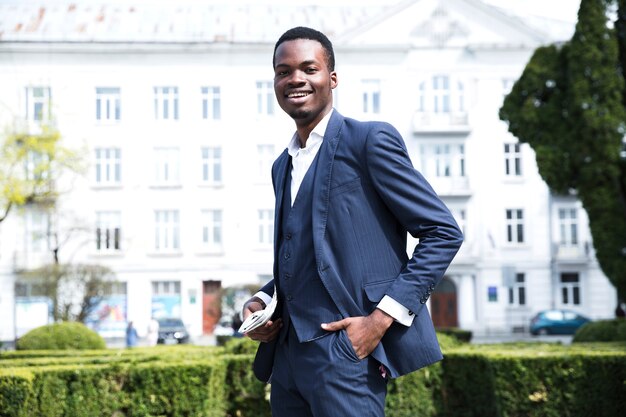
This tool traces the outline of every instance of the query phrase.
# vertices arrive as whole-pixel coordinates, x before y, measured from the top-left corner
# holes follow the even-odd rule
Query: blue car
[[[547,335],[552,334],[569,335],[573,335],[580,326],[590,321],[590,319],[572,311],[566,310],[545,310],[547,311],[542,311],[532,318],[530,328],[531,335]]]

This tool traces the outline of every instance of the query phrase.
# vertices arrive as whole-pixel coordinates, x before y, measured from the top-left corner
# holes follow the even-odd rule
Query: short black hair
[[[335,63],[335,59],[333,47],[331,41],[323,33],[311,28],[299,26],[288,30],[279,38],[275,45],[273,57],[273,65],[275,68],[275,57],[276,51],[279,45],[287,41],[302,39],[314,40],[321,44],[325,52],[328,67],[329,71],[334,71]]]

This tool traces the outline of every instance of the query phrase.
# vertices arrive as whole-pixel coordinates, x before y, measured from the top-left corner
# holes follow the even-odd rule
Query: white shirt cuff
[[[259,291],[253,296],[260,298],[265,304],[265,306],[269,305],[272,299],[272,297],[265,293],[261,291]]]
[[[395,321],[407,327],[411,326],[412,323],[415,317],[414,313],[392,298],[386,295],[382,299],[376,307],[389,315],[395,319]]]

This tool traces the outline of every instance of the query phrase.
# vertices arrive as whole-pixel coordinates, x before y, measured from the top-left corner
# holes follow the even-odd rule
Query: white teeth
[[[290,98],[305,97],[309,95],[309,93],[305,92],[299,92],[295,93],[291,93],[287,96]]]

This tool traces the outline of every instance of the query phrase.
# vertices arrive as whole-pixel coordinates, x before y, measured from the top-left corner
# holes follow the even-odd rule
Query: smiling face
[[[296,123],[298,134],[302,141],[307,139],[310,132],[332,108],[332,91],[337,85],[337,76],[335,72],[328,69],[326,54],[324,49],[320,43],[314,40],[304,39],[297,39],[284,42],[278,46],[274,58],[275,66],[274,89],[279,105]]]

